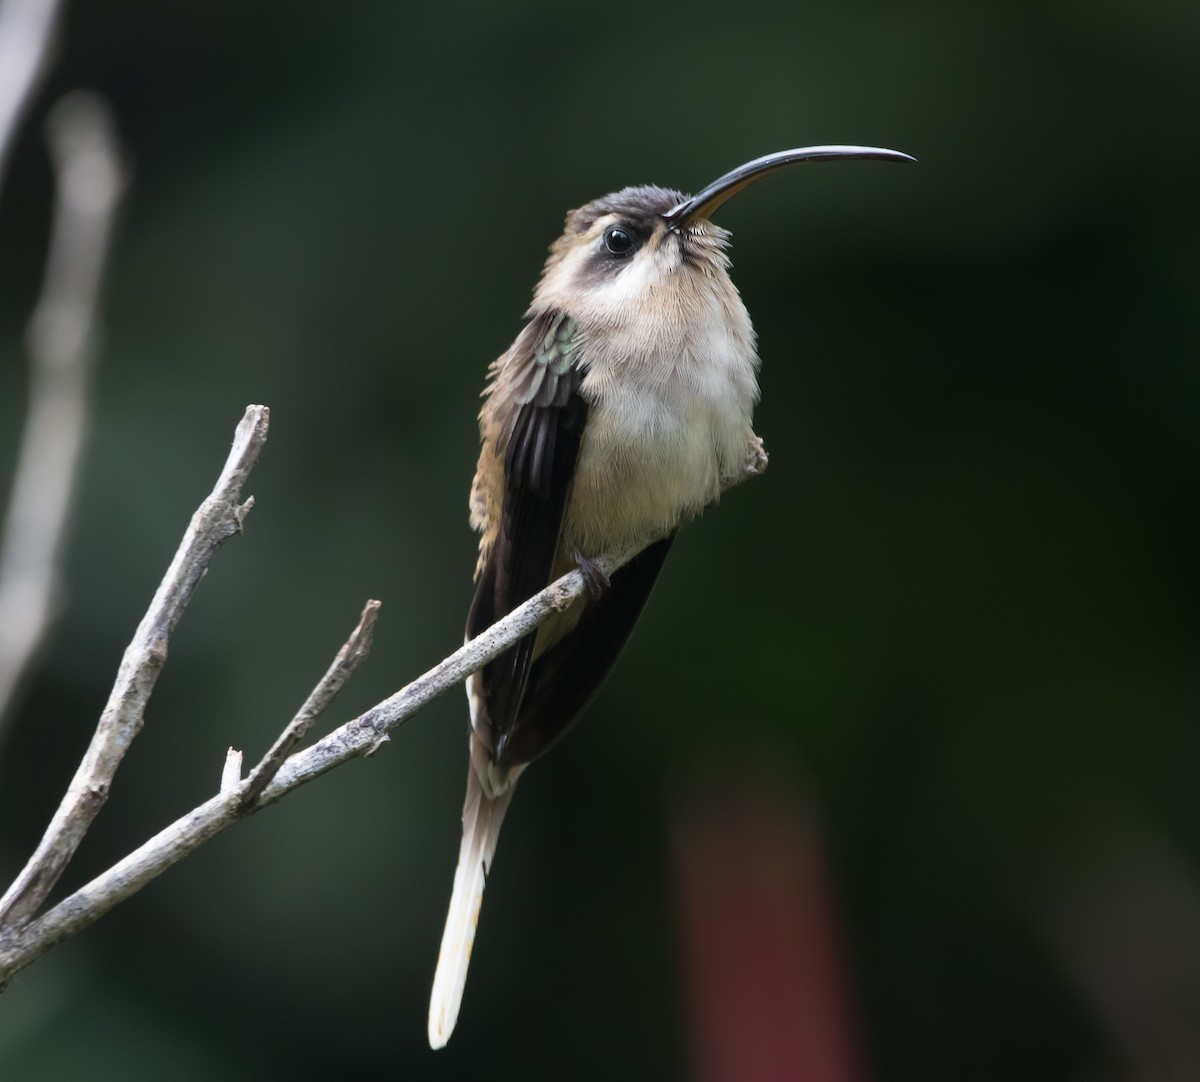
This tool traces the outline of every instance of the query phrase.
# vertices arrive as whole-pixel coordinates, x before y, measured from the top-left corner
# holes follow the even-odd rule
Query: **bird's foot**
[[[762,438],[754,434],[751,438],[748,448],[748,456],[744,467],[746,476],[756,476],[764,472],[768,463],[768,457]]]
[[[588,594],[593,601],[597,599],[612,585],[609,577],[596,562],[585,556],[576,553],[576,559],[577,565],[584,578]]]

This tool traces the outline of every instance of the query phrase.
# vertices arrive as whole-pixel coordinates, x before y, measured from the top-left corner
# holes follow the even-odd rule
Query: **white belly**
[[[619,547],[656,537],[698,513],[718,496],[723,482],[732,478],[743,462],[752,433],[750,423],[755,384],[726,372],[704,371],[693,361],[686,368],[679,364],[666,380],[628,379],[615,383],[587,376],[582,388],[589,401],[589,412],[567,512],[563,547],[592,559]]]

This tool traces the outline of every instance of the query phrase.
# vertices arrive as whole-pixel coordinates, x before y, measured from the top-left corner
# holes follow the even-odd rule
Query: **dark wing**
[[[531,667],[526,691],[514,724],[497,750],[501,765],[513,765],[530,761],[544,752],[570,728],[606,678],[637,621],[675,537],[674,533],[650,546],[611,576],[611,586],[599,599],[589,602],[576,628],[543,653]]]
[[[578,356],[574,320],[565,312],[539,313],[524,330],[510,352],[493,393],[504,393],[510,409],[496,447],[504,462],[503,503],[499,528],[479,581],[468,619],[467,636],[475,636],[549,583],[588,409],[578,390],[585,370]],[[488,701],[494,746],[502,744],[514,725],[525,693],[536,635],[532,633],[483,669],[483,689]]]

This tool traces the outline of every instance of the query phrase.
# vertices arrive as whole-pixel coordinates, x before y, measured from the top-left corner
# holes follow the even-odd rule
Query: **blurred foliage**
[[[1194,886],[1200,857],[1200,513],[1200,265],[1196,260],[1200,9],[1194,3],[752,3],[728,6],[429,5],[99,0],[71,5],[55,65],[0,199],[0,477],[8,477],[25,391],[21,335],[44,257],[50,178],[36,123],[57,95],[84,84],[111,97],[136,168],[109,294],[107,343],[69,566],[70,602],[0,763],[0,869],[7,881],[33,845],[81,754],[126,642],[250,400],[274,411],[246,533],[223,550],[180,627],[146,726],[65,886],[76,885],[215,790],[228,744],[259,754],[303,697],[371,595],[385,602],[375,652],[329,720],[355,714],[447,654],[460,639],[474,557],[465,515],[483,370],[512,336],[565,209],[631,182],[695,189],[741,160],[788,146],[837,141],[890,146],[916,154],[920,166],[829,165],[778,175],[727,207],[737,279],[760,334],[764,397],[756,418],[772,467],[683,532],[633,644],[578,732],[528,774],[505,830],[458,1031],[445,1054],[424,1048],[425,1007],[457,846],[465,758],[465,706],[457,695],[433,705],[370,762],[351,764],[207,846],[90,931],[29,969],[0,1000],[0,1074],[5,1078],[291,1078],[398,1073],[423,1078],[671,1079],[688,1063],[663,822],[665,787],[700,759],[764,747],[803,761],[820,789],[866,1058],[880,1079],[1132,1078],[1137,1065],[1038,917],[1045,893],[1124,821],[1144,823]]]

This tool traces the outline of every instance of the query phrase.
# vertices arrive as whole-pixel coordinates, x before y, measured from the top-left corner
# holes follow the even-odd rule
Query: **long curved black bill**
[[[769,173],[790,165],[819,160],[861,159],[891,161],[917,161],[912,156],[888,149],[856,146],[829,145],[792,149],[765,155],[739,166],[664,213],[662,217],[674,230],[695,219],[708,218],[725,202],[743,189]]]

